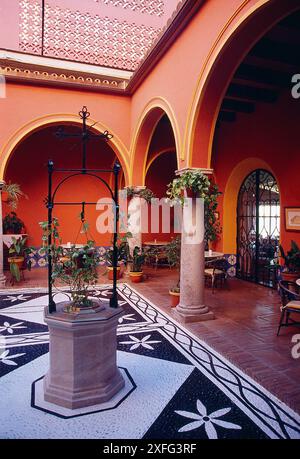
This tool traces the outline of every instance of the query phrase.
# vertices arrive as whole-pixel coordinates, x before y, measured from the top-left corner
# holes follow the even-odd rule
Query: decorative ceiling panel
[[[45,0],[43,9],[41,0],[19,0],[19,50],[26,53],[36,54],[109,67],[130,70],[135,70],[144,57],[180,2],[179,0]]]

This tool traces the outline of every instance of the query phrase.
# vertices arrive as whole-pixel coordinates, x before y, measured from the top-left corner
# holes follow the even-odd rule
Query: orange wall
[[[283,207],[300,207],[299,163],[300,143],[299,133],[300,101],[293,99],[289,91],[285,91],[280,97],[279,101],[274,104],[256,104],[256,110],[254,114],[238,114],[236,123],[222,123],[218,130],[215,141],[212,165],[215,171],[216,181],[224,193],[231,173],[238,164],[248,158],[260,158],[269,166],[269,170],[274,174],[280,189],[281,211],[281,241],[284,247],[289,247],[290,240],[294,238],[300,245],[300,232],[285,232],[284,214]],[[227,223],[232,227],[234,233],[236,224],[235,220]],[[223,224],[223,214],[222,209],[223,197],[220,201],[221,218]],[[247,173],[236,187],[236,197],[240,186]],[[218,247],[222,248],[222,239]],[[251,173],[251,169],[246,172]]]
[[[39,118],[48,115],[77,114],[85,104],[91,114],[91,119],[98,121],[103,124],[120,139],[128,150],[130,142],[130,98],[123,96],[89,92],[84,90],[78,91],[68,89],[49,87],[42,87],[7,83],[6,99],[0,99],[0,149],[3,148],[10,138],[13,135],[25,125]]]

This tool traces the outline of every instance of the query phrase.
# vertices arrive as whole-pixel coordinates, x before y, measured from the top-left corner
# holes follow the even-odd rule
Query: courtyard
[[[2,0],[0,9],[0,439],[63,439],[192,441],[226,439],[300,439],[300,190],[299,185],[300,47],[300,0],[251,0]]]

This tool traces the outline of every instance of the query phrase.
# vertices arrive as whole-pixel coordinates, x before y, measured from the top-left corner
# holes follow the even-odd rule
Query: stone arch
[[[236,254],[236,240],[237,234],[236,215],[238,195],[241,186],[246,177],[253,171],[257,169],[264,169],[270,172],[275,178],[280,191],[280,183],[277,176],[267,162],[258,157],[252,157],[244,160],[237,164],[228,178],[224,192],[223,203],[223,221],[222,225],[223,229],[223,252],[229,254]]]
[[[1,150],[0,155],[0,179],[3,180],[8,162],[17,146],[26,138],[35,132],[51,125],[60,124],[70,124],[79,126],[81,122],[76,115],[66,114],[57,114],[55,115],[47,115],[31,121],[15,132]],[[110,141],[110,145],[120,162],[125,175],[125,183],[129,184],[129,155],[127,149],[117,135],[99,121],[93,126],[93,130],[100,133],[107,130],[113,134],[113,137]],[[87,125],[90,126],[97,122],[94,120],[89,118]]]
[[[145,107],[139,119],[133,138],[131,152],[130,175],[131,185],[143,186],[145,182],[146,166],[148,152],[151,140],[158,123],[164,115],[168,116],[174,135],[177,159],[177,165],[180,161],[180,134],[178,124],[174,113],[171,107],[167,101],[161,98],[154,98]]]

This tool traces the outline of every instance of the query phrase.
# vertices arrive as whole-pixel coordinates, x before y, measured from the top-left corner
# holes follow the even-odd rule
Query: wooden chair
[[[205,283],[210,282],[212,289],[212,293],[214,293],[214,289],[218,284],[222,287],[223,285],[227,284],[227,277],[228,279],[227,270],[227,263],[225,258],[217,258],[219,259],[209,261],[205,263],[205,272],[204,270],[205,278]]]
[[[278,286],[282,304],[281,308],[281,313],[277,336],[279,336],[280,331],[281,327],[295,326],[299,326],[300,322],[297,322],[290,317],[291,313],[300,313],[300,289],[295,282],[287,281],[280,281]]]

